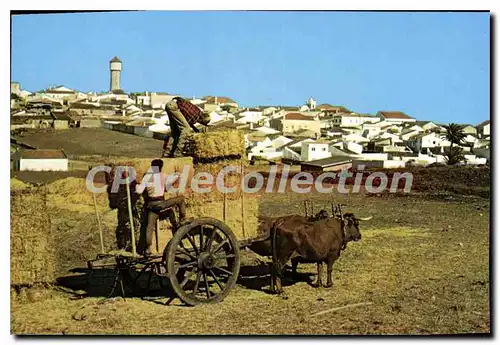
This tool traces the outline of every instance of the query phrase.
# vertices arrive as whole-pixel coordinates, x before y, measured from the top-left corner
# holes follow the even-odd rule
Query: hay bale
[[[52,236],[50,219],[45,205],[45,196],[39,191],[25,191],[21,192],[11,192],[11,284],[16,285],[30,285],[40,282],[52,282],[55,277],[55,266],[56,260],[55,243]]]
[[[11,178],[10,181],[10,186],[11,190],[24,190],[31,187],[30,185],[25,183],[22,181],[15,178]]]
[[[239,130],[219,130],[202,133],[194,133],[189,136],[184,150],[186,154],[192,156],[196,162],[199,161],[207,161],[231,158],[242,158],[246,157],[245,143],[244,138],[244,133]]]
[[[93,210],[94,205],[92,193],[87,188],[86,183],[86,179],[71,177],[55,181],[47,185],[48,199],[51,205],[74,211],[88,212]],[[107,197],[105,193],[98,193],[96,196],[96,200],[99,210],[103,210],[107,208],[108,202]],[[100,186],[97,182],[96,186]]]
[[[246,195],[244,200],[245,212],[245,216],[243,220],[241,209],[241,198],[226,201],[226,218],[224,222],[230,227],[238,239],[257,238],[259,206],[259,199],[254,196],[250,197]],[[188,217],[211,217],[223,221],[223,201],[202,202],[198,199],[187,199],[187,211]],[[245,230],[245,234],[243,234],[243,221],[245,222],[244,226]]]

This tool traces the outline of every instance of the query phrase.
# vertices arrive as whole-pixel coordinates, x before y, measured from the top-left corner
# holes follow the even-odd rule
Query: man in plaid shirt
[[[168,115],[170,128],[171,128],[171,135],[173,138],[173,145],[169,157],[182,157],[182,153],[178,149],[182,150],[184,146],[186,137],[191,131],[199,132],[199,129],[195,127],[196,122],[206,126],[210,123],[210,118],[209,114],[203,113],[202,110],[190,102],[180,97],[176,97],[166,104],[166,111]],[[163,148],[165,157],[169,138],[167,136]]]

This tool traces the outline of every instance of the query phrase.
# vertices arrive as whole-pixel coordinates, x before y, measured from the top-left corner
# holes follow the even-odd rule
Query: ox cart
[[[114,282],[108,297],[118,289],[125,298],[125,285],[134,289],[143,289],[150,290],[154,280],[164,289],[170,286],[177,296],[185,303],[189,305],[196,305],[204,303],[217,303],[223,300],[235,285],[239,275],[240,267],[240,250],[261,239],[254,239],[248,238],[238,239],[228,225],[218,219],[207,217],[191,219],[185,221],[176,227],[172,226],[172,236],[160,254],[146,257],[136,254],[133,218],[130,204],[131,196],[127,187],[127,198],[131,228],[132,252],[104,253],[103,237],[97,207],[96,212],[99,227],[102,252],[92,260],[87,261],[89,272],[89,286],[94,282],[92,278],[99,269],[111,269],[114,273]],[[162,210],[159,219],[168,219],[168,214],[173,215],[179,220],[177,207]],[[244,196],[242,192],[241,199],[242,214],[244,218]],[[158,244],[158,232],[156,232],[156,244],[158,254],[161,249]],[[225,219],[226,202],[224,197],[224,214]],[[243,234],[245,224],[243,220]]]
[[[195,305],[203,303],[216,303],[222,301],[229,293],[236,283],[239,275],[240,265],[240,250],[251,244],[252,240],[237,240],[231,229],[222,221],[212,218],[204,217],[190,220],[182,224],[176,229],[172,229],[173,235],[161,254],[146,257],[132,254],[128,255],[120,254],[100,254],[93,260],[88,261],[88,267],[92,274],[96,269],[114,267],[116,271],[116,275],[113,290],[120,288],[122,295],[125,295],[124,283],[137,288],[149,290],[153,284],[153,279],[157,280],[161,288],[171,287],[177,296],[188,305]],[[146,286],[139,284],[147,278]],[[110,259],[114,259],[115,263],[109,263]],[[108,263],[103,263],[107,259]]]

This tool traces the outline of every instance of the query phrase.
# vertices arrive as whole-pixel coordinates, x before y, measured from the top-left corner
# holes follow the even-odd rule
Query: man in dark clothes
[[[173,139],[172,149],[168,157],[182,157],[182,151],[184,147],[187,135],[193,131],[198,132],[200,131],[194,126],[197,123],[207,126],[210,121],[210,117],[208,113],[204,113],[200,108],[188,101],[180,97],[176,97],[166,104],[166,110],[169,120],[169,125],[171,129],[171,135]],[[167,137],[164,144],[164,157],[166,153],[169,137]]]

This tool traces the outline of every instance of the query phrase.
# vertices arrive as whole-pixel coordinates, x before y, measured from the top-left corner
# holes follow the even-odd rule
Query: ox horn
[[[373,217],[374,216],[370,216],[368,217],[362,217],[358,218],[358,220],[363,221],[367,221],[372,219]]]

